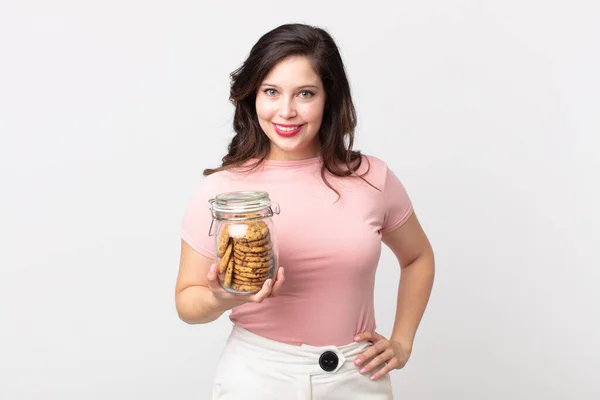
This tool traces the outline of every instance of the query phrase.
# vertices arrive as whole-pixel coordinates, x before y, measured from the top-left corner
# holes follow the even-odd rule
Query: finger
[[[373,374],[370,378],[371,380],[375,380],[379,379],[390,372],[392,370],[396,368],[399,364],[399,363],[396,358],[392,358],[385,366],[378,371]]]
[[[356,335],[354,339],[356,343],[357,342],[363,341],[365,340],[373,342],[380,340],[380,335],[373,331],[366,331],[368,332],[363,332]]]
[[[258,303],[262,303],[262,302],[271,292],[272,287],[273,283],[272,284],[272,279],[267,279],[264,283],[260,291],[255,294],[251,297],[251,301],[257,302]]]
[[[221,287],[219,283],[216,264],[212,264],[207,275],[208,286],[211,291],[216,292],[221,290]]]
[[[383,364],[391,360],[394,356],[394,352],[392,348],[388,348],[388,349],[374,357],[370,362],[363,367],[360,371],[361,374],[365,374],[379,367],[383,366]]]
[[[280,267],[277,274],[276,280],[270,295],[272,297],[276,297],[281,289],[282,286],[285,279],[284,275],[284,271],[283,267]]]
[[[354,360],[354,365],[358,366],[364,365],[368,361],[378,355],[386,349],[386,342],[382,341],[377,341],[374,345],[370,346]]]

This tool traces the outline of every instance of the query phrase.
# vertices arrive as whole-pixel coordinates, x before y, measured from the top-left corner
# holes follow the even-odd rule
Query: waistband
[[[373,343],[368,341],[355,342],[342,346],[315,346],[305,345],[297,346],[272,340],[253,333],[243,328],[234,325],[225,347],[237,354],[242,354],[253,359],[280,365],[284,367],[296,367],[312,374],[330,374],[357,369],[353,364],[354,359]],[[331,371],[322,370],[319,361],[325,352],[334,352],[338,359],[338,366]]]

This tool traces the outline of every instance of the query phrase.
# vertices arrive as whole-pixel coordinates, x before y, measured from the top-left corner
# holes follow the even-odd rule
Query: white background
[[[232,134],[232,107],[228,101],[229,73],[239,66],[256,40],[267,31],[285,22],[305,22],[326,28],[338,41],[348,72],[359,117],[356,148],[384,159],[404,182],[435,249],[437,265],[436,283],[408,365],[391,376],[398,399],[600,399],[599,285],[599,204],[600,59],[598,46],[600,6],[592,1],[479,0],[394,2],[370,1],[360,6],[320,1],[287,2],[117,1],[2,1],[0,6],[0,246],[0,399],[209,399],[214,368],[231,325],[226,317],[208,325],[187,325],[178,319],[174,305],[174,287],[179,258],[179,232],[182,214],[205,168],[218,165]],[[399,270],[390,250],[384,249],[377,277],[376,310],[379,332],[390,335]]]

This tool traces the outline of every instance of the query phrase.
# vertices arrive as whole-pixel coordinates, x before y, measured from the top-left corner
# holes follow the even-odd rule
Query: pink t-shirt
[[[285,268],[285,281],[279,296],[267,299],[262,303],[248,303],[233,309],[229,317],[233,323],[263,337],[294,345],[308,344],[313,346],[344,345],[352,342],[356,333],[375,330],[374,305],[374,281],[381,250],[381,233],[399,228],[412,213],[412,204],[401,182],[385,163],[372,156],[365,156],[360,172],[366,171],[369,161],[370,169],[365,178],[381,191],[375,189],[359,178],[342,178],[327,174],[328,182],[337,189],[342,198],[336,203],[337,194],[325,185],[320,175],[322,162],[319,157],[297,161],[269,161],[250,174],[223,171],[207,176],[196,191],[183,218],[182,239],[198,252],[208,257],[214,258],[214,237],[208,235],[211,219],[208,200],[223,192],[242,190],[258,190],[268,192],[272,200],[279,203],[281,212],[273,217],[279,245],[279,264]]]

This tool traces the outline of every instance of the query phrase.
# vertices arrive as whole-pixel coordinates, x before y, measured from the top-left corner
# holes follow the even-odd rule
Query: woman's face
[[[287,58],[276,64],[265,78],[257,92],[256,99],[256,110],[260,126],[269,138],[271,145],[269,158],[276,160],[296,160],[314,157],[319,154],[319,147],[318,132],[322,122],[325,103],[325,93],[321,79],[314,71],[310,62],[305,56],[294,56]]]

